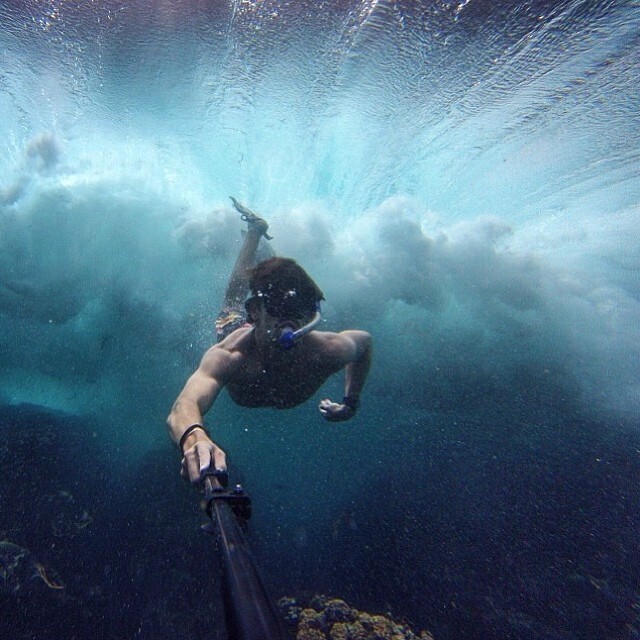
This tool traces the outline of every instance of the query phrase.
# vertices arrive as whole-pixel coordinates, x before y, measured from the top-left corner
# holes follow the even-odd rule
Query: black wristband
[[[343,404],[347,406],[355,413],[359,406],[359,398],[355,396],[348,395],[343,398]]]
[[[183,447],[186,440],[192,432],[196,429],[201,429],[207,436],[209,435],[203,425],[196,423],[187,428],[182,435],[179,442],[179,448],[184,455],[184,451]]]

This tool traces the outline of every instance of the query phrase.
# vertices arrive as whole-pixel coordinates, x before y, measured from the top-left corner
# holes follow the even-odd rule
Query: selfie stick
[[[254,557],[248,545],[240,523],[249,519],[251,512],[251,501],[240,485],[229,491],[224,488],[219,480],[226,480],[226,474],[218,472],[204,477],[205,498],[203,506],[212,522],[206,529],[216,535],[222,558],[223,588],[223,596],[228,635],[230,640],[283,640],[287,638],[276,609],[268,594]]]

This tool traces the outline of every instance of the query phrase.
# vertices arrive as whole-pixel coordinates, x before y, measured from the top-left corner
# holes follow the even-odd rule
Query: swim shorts
[[[215,322],[217,342],[220,342],[237,329],[250,326],[244,305],[239,304],[225,307],[221,310]]]

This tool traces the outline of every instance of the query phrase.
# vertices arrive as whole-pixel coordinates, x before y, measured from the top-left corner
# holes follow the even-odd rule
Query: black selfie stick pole
[[[223,474],[206,475],[203,481],[205,489],[205,510],[211,519],[217,538],[222,558],[223,582],[223,595],[229,640],[285,640],[287,636],[281,623],[277,610],[268,594],[253,555],[248,545],[239,521],[246,521],[250,516],[250,499],[239,484],[229,492],[224,488],[217,477]]]

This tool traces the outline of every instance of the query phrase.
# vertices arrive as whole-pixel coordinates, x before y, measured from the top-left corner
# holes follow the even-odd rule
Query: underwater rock
[[[356,621],[358,617],[358,612],[355,610],[350,608],[343,600],[337,599],[333,599],[326,602],[324,610],[322,614],[326,624],[331,626],[335,623],[346,623]]]
[[[284,619],[290,623],[297,623],[299,619],[302,609],[298,604],[296,598],[286,597],[286,596],[279,599],[277,605]]]
[[[297,622],[296,640],[433,640],[432,636],[424,630],[417,636],[408,625],[395,621],[389,617],[360,611],[350,607],[344,600],[317,595],[312,598],[307,608],[299,607],[295,599],[286,597],[281,599],[278,604],[287,620]]]
[[[0,543],[0,594],[14,595],[33,588],[37,584],[44,584],[48,589],[61,590],[65,587],[54,572],[46,569],[43,565],[36,561],[30,551],[18,545],[3,539]]]
[[[29,551],[17,545],[5,540],[0,541],[0,592],[10,594],[16,593],[22,589],[24,584],[33,577],[33,562]]]

